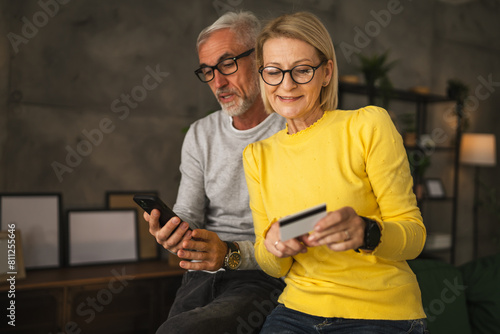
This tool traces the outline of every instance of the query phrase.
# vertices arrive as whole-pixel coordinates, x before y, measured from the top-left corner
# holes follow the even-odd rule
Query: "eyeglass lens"
[[[299,65],[289,70],[283,70],[279,68],[275,67],[267,67],[263,68],[261,74],[263,79],[267,84],[272,85],[276,85],[280,84],[283,80],[284,76],[286,72],[290,72],[292,78],[295,82],[299,84],[303,84],[307,83],[311,81],[313,77],[315,72],[315,68],[311,66],[307,65]]]
[[[227,75],[235,73],[238,69],[236,61],[233,59],[227,59],[222,61],[215,66],[222,74]],[[202,81],[207,82],[212,80],[214,76],[214,69],[211,67],[202,67],[199,72],[196,72],[199,77]]]

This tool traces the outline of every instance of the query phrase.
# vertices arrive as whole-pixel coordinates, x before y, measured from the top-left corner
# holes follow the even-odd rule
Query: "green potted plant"
[[[422,151],[418,150],[411,150],[408,154],[408,158],[410,166],[411,173],[413,177],[414,181],[414,189],[417,200],[423,199],[424,188],[423,183],[425,174],[427,170],[431,165],[431,161],[430,156]]]
[[[469,118],[464,118],[463,115],[464,102],[468,95],[469,91],[469,87],[464,83],[458,79],[449,79],[447,82],[447,96],[452,99],[457,103],[455,114],[460,117],[462,125],[461,129],[463,133],[466,131],[469,125]]]
[[[387,76],[389,71],[393,68],[397,61],[388,61],[388,51],[381,54],[376,54],[369,56],[358,54],[360,65],[358,69],[363,73],[368,92],[369,104],[375,104],[376,87],[382,83],[386,96],[386,102],[387,104],[389,95],[392,91],[392,86]]]
[[[469,89],[469,87],[461,81],[457,79],[449,79],[447,82],[447,96],[452,99],[459,103],[463,104],[464,101],[468,95]]]
[[[409,147],[413,147],[417,145],[416,125],[415,120],[415,115],[412,113],[407,113],[400,116],[400,120],[402,125],[401,133],[402,132],[403,139],[405,146]]]

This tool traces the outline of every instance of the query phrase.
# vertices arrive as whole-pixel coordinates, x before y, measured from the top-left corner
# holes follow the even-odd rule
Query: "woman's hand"
[[[298,254],[307,252],[307,248],[302,241],[303,236],[293,239],[288,240],[284,242],[280,241],[279,222],[275,222],[268,231],[265,239],[264,244],[269,252],[278,257],[281,258],[289,257]]]
[[[351,249],[357,249],[364,244],[365,225],[367,225],[362,218],[357,215],[353,208],[349,207],[344,207],[336,211],[328,212],[327,216],[322,219],[316,224],[313,232],[308,237],[303,239],[304,243],[308,246],[311,247],[323,245],[327,245],[329,249],[336,251],[343,251]]]

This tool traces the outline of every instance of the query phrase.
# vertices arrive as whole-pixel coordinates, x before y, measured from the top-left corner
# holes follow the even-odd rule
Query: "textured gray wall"
[[[444,94],[447,78],[458,78],[470,85],[472,95],[483,78],[500,82],[500,2],[496,0],[480,0],[461,5],[452,5],[435,0],[352,0],[348,1],[306,0],[245,1],[241,0],[133,1],[66,0],[18,1],[1,0],[0,78],[0,192],[62,192],[64,209],[80,207],[103,207],[107,190],[158,190],[166,202],[173,203],[180,177],[178,169],[184,127],[218,107],[207,86],[199,82],[193,73],[198,63],[194,45],[198,32],[228,9],[249,9],[265,19],[290,11],[308,10],[318,15],[327,25],[335,44],[341,74],[357,74],[355,57],[346,53],[346,44],[365,54],[390,50],[391,59],[398,59],[397,67],[389,74],[395,86],[404,89],[419,85],[429,86],[434,93]],[[459,263],[470,259],[472,187],[470,168],[462,168],[461,175],[459,246],[457,252]],[[499,137],[497,110],[500,104],[499,84],[495,84],[491,92],[469,116],[470,132],[494,132]],[[441,177],[451,192],[450,156],[436,154],[433,165],[427,176]],[[482,213],[482,255],[494,251],[491,233],[500,231],[491,216]],[[430,128],[443,128],[452,140],[452,127],[442,116],[450,104],[431,108],[438,112],[431,118]],[[447,230],[447,217],[441,217],[439,208],[428,213],[427,225],[430,231]],[[499,190],[498,168],[484,168],[483,175]],[[395,102],[391,105],[395,114],[415,109],[414,105]],[[367,103],[363,98],[349,98],[349,107],[355,108]],[[73,149],[84,155],[79,159],[67,156]],[[367,30],[372,36],[362,41],[358,32]],[[86,133],[91,133],[94,143],[90,145]],[[389,17],[379,16],[383,12],[394,11]],[[59,177],[53,168],[59,168]]]
[[[8,40],[5,38],[0,39],[0,164],[0,189],[4,189],[5,164],[3,163],[6,158],[5,150],[7,135],[7,105],[8,87],[9,65],[9,55],[10,53]],[[7,36],[7,19],[3,17],[0,23],[0,36]],[[5,6],[3,0],[0,4],[0,12],[3,16],[5,12],[4,8]]]

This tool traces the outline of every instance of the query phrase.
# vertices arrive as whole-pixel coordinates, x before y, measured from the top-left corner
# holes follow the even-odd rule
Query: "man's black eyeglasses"
[[[214,66],[203,66],[198,69],[194,71],[200,80],[205,83],[214,79],[215,73],[214,71],[217,70],[224,75],[229,75],[235,73],[238,69],[237,60],[244,57],[248,56],[255,50],[253,48],[241,54],[234,57],[224,59],[218,63]]]

